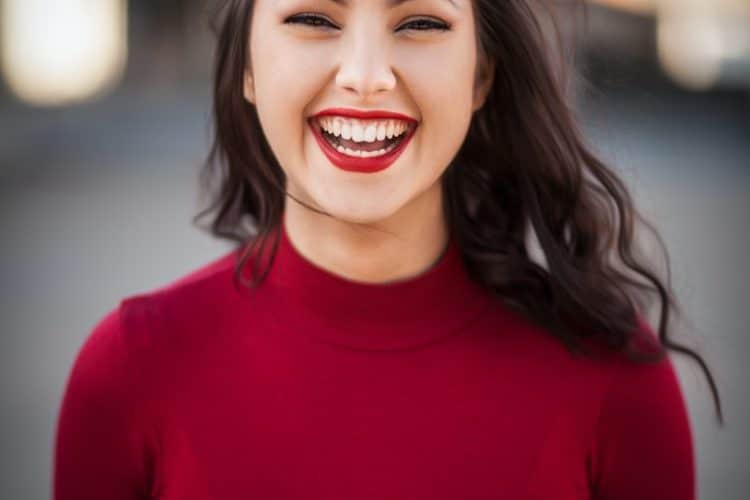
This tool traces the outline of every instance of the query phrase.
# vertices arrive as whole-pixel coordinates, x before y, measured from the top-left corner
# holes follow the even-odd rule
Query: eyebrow
[[[388,7],[394,8],[408,2],[412,1],[414,0],[388,0]],[[339,5],[348,6],[349,0],[329,0]],[[456,0],[446,0],[446,2],[451,4],[454,8],[458,9],[459,8],[455,1]]]

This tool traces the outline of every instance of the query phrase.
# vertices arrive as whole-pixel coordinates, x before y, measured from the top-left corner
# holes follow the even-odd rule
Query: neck
[[[284,214],[284,221],[290,241],[301,255],[320,268],[352,281],[376,284],[388,283],[411,278],[428,270],[440,257],[448,244],[449,234],[443,214],[441,189],[434,189],[417,198],[389,218],[365,225],[346,221],[314,212],[292,200],[288,200]]]

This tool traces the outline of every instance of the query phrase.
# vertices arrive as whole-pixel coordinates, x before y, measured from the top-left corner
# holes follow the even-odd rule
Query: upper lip
[[[410,123],[416,123],[417,120],[409,116],[396,112],[381,110],[360,110],[349,108],[327,108],[312,116],[313,118],[317,118],[325,116],[340,116],[361,119],[396,119],[406,121]]]

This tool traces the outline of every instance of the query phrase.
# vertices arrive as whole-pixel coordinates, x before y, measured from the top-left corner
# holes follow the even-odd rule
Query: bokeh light
[[[9,88],[22,100],[34,105],[60,105],[83,100],[109,88],[119,80],[124,69],[127,53],[127,6],[125,0],[1,0],[0,55],[2,70]]]

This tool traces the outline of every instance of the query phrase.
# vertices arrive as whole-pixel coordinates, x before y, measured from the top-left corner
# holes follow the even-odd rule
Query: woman
[[[236,249],[166,287],[126,299],[100,321],[79,353],[68,383],[58,425],[54,485],[56,498],[267,499],[694,499],[694,450],[685,404],[666,348],[689,354],[709,373],[699,355],[667,338],[672,293],[636,254],[632,230],[636,212],[621,181],[584,148],[533,11],[525,0],[231,0],[222,11],[215,76],[215,143],[206,169],[207,182],[217,181],[211,232],[237,242]],[[656,292],[662,307],[657,336],[643,317],[649,292]],[[531,256],[532,238],[537,238],[541,257]]]

